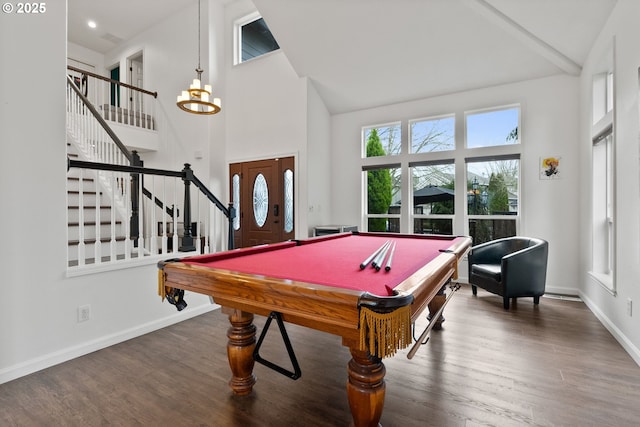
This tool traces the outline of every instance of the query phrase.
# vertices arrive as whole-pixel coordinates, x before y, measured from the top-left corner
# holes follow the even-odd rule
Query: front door
[[[295,235],[293,214],[294,208],[293,197],[294,157],[289,157],[230,164],[231,201],[236,209],[236,219],[234,223],[234,244],[236,248],[252,246],[277,242],[293,239]]]

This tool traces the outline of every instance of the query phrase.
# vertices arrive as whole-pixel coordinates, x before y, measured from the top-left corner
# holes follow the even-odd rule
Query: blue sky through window
[[[511,132],[518,127],[519,119],[519,108],[511,108],[509,109],[499,110],[487,112],[468,114],[466,120],[467,148],[473,148],[514,144],[520,143],[518,139],[513,140],[508,139]]]

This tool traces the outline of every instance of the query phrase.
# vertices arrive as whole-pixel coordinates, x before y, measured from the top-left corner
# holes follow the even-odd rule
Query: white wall
[[[225,7],[217,0],[211,0],[208,5],[209,11],[209,28],[214,29],[209,33],[208,48],[208,66],[205,72],[208,76],[207,81],[212,83],[214,96],[222,98],[222,110],[208,120],[209,128],[208,143],[206,148],[208,152],[209,172],[208,176],[201,175],[200,178],[226,207],[230,202],[228,178],[228,168],[225,139],[226,129],[226,71],[225,63],[227,38],[226,37],[226,19]],[[212,250],[216,251],[227,247],[226,233],[218,233],[219,237],[218,242],[210,242]],[[228,223],[225,217],[216,214],[219,221],[212,225],[220,230],[228,230]],[[218,210],[212,207],[212,211]]]
[[[0,158],[0,191],[4,206],[0,211],[0,222],[3,226],[3,241],[0,247],[0,268],[3,273],[0,289],[3,300],[0,318],[0,383],[190,317],[211,309],[208,298],[197,294],[188,296],[189,307],[180,313],[157,297],[157,268],[153,265],[70,278],[66,278],[66,138],[65,134],[66,48],[66,2],[47,3],[47,13],[38,15],[0,14],[0,53],[4,64],[20,64],[20,66],[0,66],[0,132],[3,152]],[[172,68],[177,61],[184,46],[177,36],[167,35],[157,43],[138,41],[148,47],[145,52],[152,61],[151,66],[182,78],[174,83],[149,79],[162,95],[167,108],[175,109],[175,97],[180,86],[192,79],[191,72]],[[15,82],[38,82],[38,109],[24,91],[24,86]],[[77,323],[77,308],[85,304],[91,304],[91,321]],[[168,27],[149,31],[149,37],[154,38],[177,27],[177,22],[165,22]],[[183,159],[171,158],[168,163],[180,164]],[[177,143],[188,147],[191,137]],[[175,132],[182,133],[194,119]],[[181,14],[172,19],[185,19]],[[207,124],[201,131],[206,134]],[[190,16],[196,16],[194,8]]]
[[[308,110],[307,114],[308,134],[308,160],[306,167],[307,180],[306,185],[308,192],[308,203],[300,207],[301,215],[307,214],[308,236],[312,236],[314,226],[330,225],[332,216],[331,195],[331,178],[335,167],[331,161],[331,118],[327,109],[312,83],[308,82]]]
[[[227,164],[238,162],[287,156],[296,156],[295,195],[299,207],[307,205],[307,137],[307,80],[297,76],[282,51],[276,51],[235,66],[233,64],[233,22],[255,11],[253,3],[247,0],[239,0],[228,5],[226,9],[226,31],[227,39],[226,68],[227,84],[226,91],[228,99],[224,101],[226,106],[226,146]],[[296,210],[295,217],[296,237],[306,237],[307,226],[305,213]],[[222,172],[227,183],[228,169]]]
[[[148,166],[181,170],[184,163],[190,163],[196,174],[202,179],[209,174],[210,143],[210,126],[220,126],[224,119],[221,115],[205,116],[185,113],[176,107],[176,97],[182,90],[186,90],[196,76],[195,69],[198,64],[198,41],[196,33],[192,31],[182,31],[185,22],[196,26],[198,14],[196,1],[192,4],[138,35],[122,43],[104,55],[104,64],[120,63],[121,71],[126,70],[127,58],[139,52],[143,52],[145,89],[159,92],[156,102],[156,113],[158,117],[158,131],[161,136],[160,148],[156,154],[148,153],[144,155],[145,165]],[[213,72],[209,66],[209,40],[206,33],[209,3],[202,2],[202,42],[201,63],[205,72],[203,76],[204,83],[209,83],[208,76]],[[195,159],[195,151],[202,152],[202,159]],[[215,81],[214,87],[223,86],[224,82]],[[126,80],[126,73],[122,71],[121,80]]]
[[[537,236],[550,242],[547,291],[577,295],[578,261],[576,244],[578,237],[577,214],[579,165],[577,160],[578,124],[578,78],[564,76],[557,76],[392,105],[332,116],[332,218],[334,222],[348,224],[361,224],[361,205],[363,197],[361,179],[361,130],[363,126],[402,121],[405,130],[409,119],[455,113],[457,122],[462,123],[465,111],[519,103],[521,107],[521,172],[522,176],[520,205],[521,219],[518,232],[523,235]],[[540,180],[538,165],[540,157],[561,156],[563,178],[559,180]],[[456,232],[467,233],[466,224],[457,224]]]
[[[104,59],[103,55],[90,49],[84,47],[68,41],[67,48],[67,58],[71,60],[69,64],[73,66],[107,76],[110,75],[105,73]],[[77,64],[73,61],[80,62],[84,64]]]
[[[616,209],[615,219],[616,229],[616,295],[611,294],[587,273],[591,267],[591,217],[588,213],[580,218],[580,243],[578,247],[580,254],[580,295],[603,323],[640,365],[640,179],[639,154],[640,118],[638,102],[639,92],[638,69],[640,65],[640,29],[635,18],[640,17],[640,3],[635,0],[618,0],[615,8],[593,47],[583,69],[580,88],[581,101],[579,158],[581,174],[578,187],[581,194],[579,211],[591,213],[591,96],[593,75],[600,71],[599,66],[604,52],[611,47],[615,37],[615,62],[614,66],[615,102],[614,130],[615,137]],[[630,298],[635,305],[632,316],[627,315],[627,302]]]

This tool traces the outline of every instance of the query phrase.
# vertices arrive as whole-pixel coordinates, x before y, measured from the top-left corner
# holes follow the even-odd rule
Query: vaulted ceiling
[[[332,114],[564,73],[577,76],[590,49],[617,0],[253,0],[296,72],[311,79]],[[128,39],[195,0],[68,0],[69,40],[100,52],[113,48],[118,39]],[[100,23],[99,31],[88,32],[86,21],[91,17]]]

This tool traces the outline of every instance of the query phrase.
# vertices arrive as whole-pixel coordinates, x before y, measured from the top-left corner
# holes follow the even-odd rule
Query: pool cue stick
[[[429,323],[407,355],[407,359],[412,359],[415,354],[421,345],[426,344],[429,338],[425,339],[433,328],[441,315],[446,305],[450,300],[458,289],[460,289],[460,284],[456,283],[455,285],[451,285],[450,288],[452,292],[447,296],[443,304],[431,319]]]
[[[360,269],[364,269],[378,254],[384,247],[388,242],[389,241],[385,242],[385,243],[360,264]]]
[[[391,270],[391,266],[394,253],[396,246],[396,242],[392,242],[394,243],[392,244],[385,268],[386,273],[387,272]]]
[[[387,241],[384,248],[378,255],[374,260],[371,265],[378,271],[381,269],[381,265],[383,262],[385,257],[386,257],[388,250],[391,245],[391,241]]]

